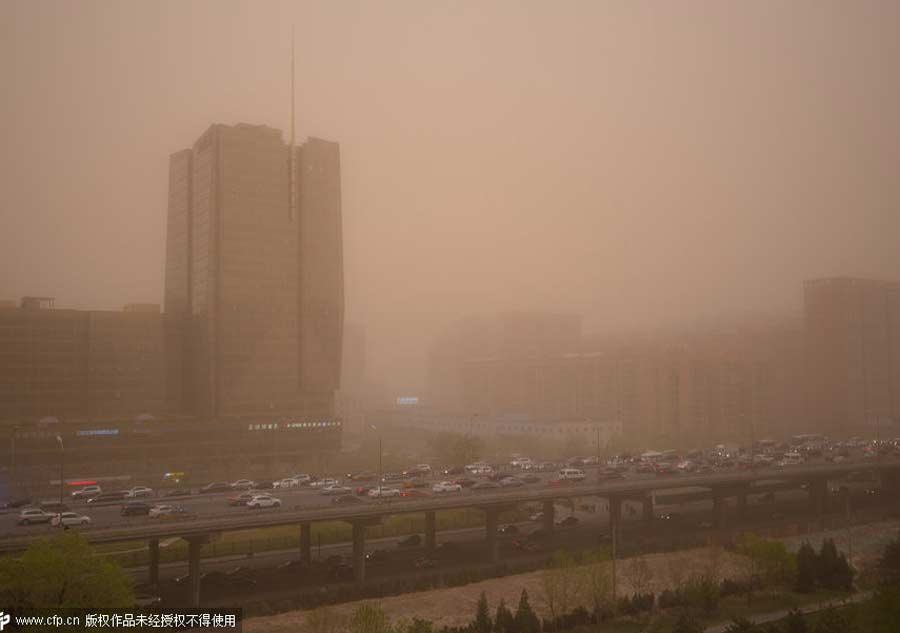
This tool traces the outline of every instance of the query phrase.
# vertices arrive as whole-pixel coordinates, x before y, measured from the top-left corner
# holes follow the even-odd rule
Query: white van
[[[586,476],[584,471],[579,469],[571,468],[564,468],[559,470],[557,474],[559,480],[569,480],[580,481],[584,480]]]
[[[784,454],[783,458],[778,465],[782,467],[789,466],[799,465],[803,463],[803,459],[799,452],[788,452]]]

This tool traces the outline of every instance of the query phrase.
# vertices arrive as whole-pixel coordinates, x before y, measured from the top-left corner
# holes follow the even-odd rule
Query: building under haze
[[[7,464],[16,450],[20,480],[30,468],[32,481],[58,473],[59,435],[65,448],[68,473],[75,478],[136,475],[144,481],[170,471],[189,473],[188,478],[266,476],[292,471],[339,448],[342,424],[335,412],[335,395],[340,385],[343,329],[343,263],[339,147],[334,143],[312,138],[294,149],[284,142],[279,131],[262,125],[212,125],[191,147],[170,156],[164,311],[154,304],[129,304],[121,311],[57,310],[51,297],[24,297],[20,305],[0,303],[0,423],[12,438]]]
[[[827,278],[809,281],[804,284],[804,298],[808,399],[811,430],[839,435],[851,432],[872,436],[898,432],[896,424],[900,417],[900,283],[856,278]]]

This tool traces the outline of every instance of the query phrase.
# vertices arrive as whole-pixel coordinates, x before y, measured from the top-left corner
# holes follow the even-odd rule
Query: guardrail
[[[863,469],[859,464],[796,466],[774,472],[753,470],[734,473],[662,477],[636,480],[617,480],[602,482],[584,482],[557,487],[498,489],[468,494],[449,493],[445,496],[422,498],[389,498],[354,507],[320,506],[311,507],[297,506],[290,510],[283,509],[249,510],[242,517],[233,513],[167,521],[163,523],[108,527],[94,527],[83,532],[87,542],[102,543],[180,537],[184,538],[220,532],[264,528],[309,522],[369,520],[391,515],[446,510],[468,507],[501,507],[545,500],[589,496],[628,498],[642,496],[654,491],[681,488],[724,488],[747,485],[757,482],[792,481],[798,482],[838,476]],[[0,542],[0,552],[19,552],[44,535],[3,536]],[[866,464],[865,470],[900,470],[900,461],[886,461]]]

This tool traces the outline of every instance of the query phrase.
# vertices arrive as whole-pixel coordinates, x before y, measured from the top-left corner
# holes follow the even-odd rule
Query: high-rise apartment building
[[[171,155],[167,244],[165,312],[182,317],[187,323],[183,356],[184,409],[205,418],[277,419],[296,416],[321,419],[334,417],[334,395],[340,381],[343,311],[343,277],[339,147],[334,143],[312,138],[295,149],[295,161],[289,161],[290,149],[277,129],[241,124],[233,126],[212,125],[191,148]],[[296,208],[291,208],[291,178],[297,191]]]
[[[841,436],[855,432],[872,436],[876,433],[891,432],[891,426],[900,420],[900,283],[850,278],[828,278],[809,281],[804,284],[804,295],[807,398],[811,429]]]

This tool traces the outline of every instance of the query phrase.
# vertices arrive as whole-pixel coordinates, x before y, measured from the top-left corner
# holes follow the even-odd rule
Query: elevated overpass
[[[609,501],[611,531],[615,534],[621,519],[622,501],[638,501],[643,504],[643,517],[650,521],[653,516],[653,492],[690,488],[707,489],[712,498],[716,526],[722,528],[726,519],[727,498],[735,497],[739,514],[745,509],[748,495],[765,493],[776,487],[805,487],[809,495],[811,512],[818,516],[824,512],[828,481],[862,470],[873,471],[880,477],[882,486],[889,490],[900,490],[900,461],[893,459],[873,462],[790,467],[776,471],[771,469],[683,476],[677,475],[638,480],[617,480],[535,488],[498,489],[464,496],[450,494],[425,498],[384,499],[358,506],[298,507],[287,509],[249,511],[242,516],[228,515],[160,521],[138,525],[90,528],[82,532],[88,543],[97,544],[145,540],[149,542],[151,583],[158,580],[159,541],[170,538],[181,538],[188,541],[192,604],[199,604],[201,547],[226,532],[292,525],[300,526],[300,558],[308,562],[311,557],[311,525],[316,522],[344,521],[352,525],[354,577],[359,581],[365,578],[365,534],[367,526],[379,523],[386,516],[419,513],[425,514],[425,551],[433,551],[436,546],[436,512],[476,506],[485,512],[487,552],[491,560],[498,560],[497,526],[500,512],[524,503],[541,503],[543,508],[543,526],[548,532],[554,529],[554,504],[556,500],[589,497],[605,498]],[[9,554],[22,551],[45,535],[7,535],[0,536],[0,553]]]

